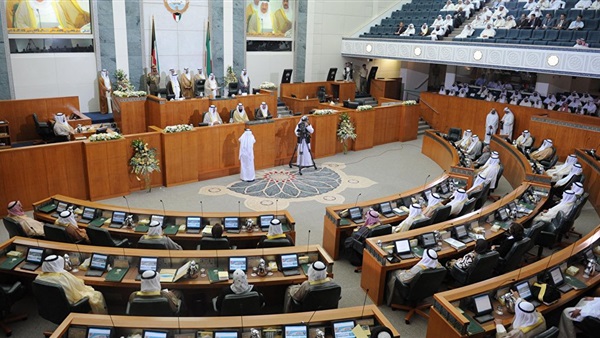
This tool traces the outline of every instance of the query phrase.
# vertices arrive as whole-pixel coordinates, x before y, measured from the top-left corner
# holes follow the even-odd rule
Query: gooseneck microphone
[[[356,207],[360,196],[363,194],[361,193],[359,193],[356,198],[356,199],[354,207]]]

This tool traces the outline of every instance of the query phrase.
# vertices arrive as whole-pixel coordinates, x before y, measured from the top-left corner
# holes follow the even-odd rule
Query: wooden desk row
[[[485,229],[485,238],[490,241],[503,234],[510,223],[510,219],[506,222],[497,221],[503,226],[496,232],[491,232],[492,223],[487,221],[492,220],[497,210],[504,207],[513,202],[520,206],[520,199],[527,190],[531,193],[535,191],[540,197],[535,206],[524,206],[530,213],[514,220],[519,223],[523,224],[535,216],[543,205],[547,197],[541,194],[549,194],[549,187],[531,184],[524,184],[498,201],[487,206],[479,211],[440,223],[409,231],[371,238],[367,239],[363,257],[363,267],[361,277],[361,288],[369,290],[368,294],[375,304],[379,305],[383,303],[386,282],[388,274],[399,269],[408,269],[415,265],[421,259],[418,257],[394,263],[387,260],[393,247],[394,242],[401,239],[415,239],[424,233],[438,231],[442,234],[450,232],[453,227],[463,224],[472,229],[479,226]],[[464,249],[459,252],[446,243],[442,241],[442,250],[437,253],[440,260],[467,253],[474,247],[474,242],[469,243]],[[380,240],[382,245],[377,245]]]
[[[261,213],[255,212],[232,213],[218,212],[178,212],[148,209],[132,208],[102,204],[59,195],[55,195],[49,198],[34,203],[34,218],[39,221],[52,224],[56,219],[52,214],[40,211],[41,207],[50,204],[57,205],[61,202],[82,210],[86,207],[97,210],[96,218],[102,217],[106,219],[111,218],[114,211],[118,211],[133,215],[136,224],[141,220],[149,220],[152,215],[158,215],[165,216],[164,224],[182,225],[186,223],[186,217],[191,216],[202,217],[202,225],[213,225],[217,223],[223,224],[223,217],[239,217],[242,226],[248,218],[258,225],[260,215],[274,215],[276,212],[265,212]],[[231,244],[236,245],[240,248],[255,248],[259,240],[267,233],[263,231],[256,231],[250,232],[242,231],[238,233],[224,233],[229,239]],[[190,249],[196,248],[203,234],[189,234],[184,231],[179,231],[169,237],[184,247]],[[101,226],[110,231],[113,236],[119,238],[127,238],[135,244],[144,233],[136,232],[130,228],[111,228],[107,225]],[[295,240],[295,221],[287,210],[278,210],[277,215],[288,234]],[[78,223],[81,228],[89,226],[88,224]]]
[[[22,252],[24,257],[29,247],[45,248],[45,254],[69,255],[73,263],[82,262],[94,253],[109,255],[111,267],[117,259],[122,262],[127,262],[129,269],[120,282],[105,281],[107,273],[100,277],[91,277],[85,276],[85,271],[71,272],[76,276],[84,280],[86,284],[111,289],[126,289],[126,291],[139,290],[140,281],[136,281],[140,257],[158,257],[158,270],[165,268],[177,269],[189,260],[195,260],[200,269],[204,268],[207,272],[206,276],[199,275],[196,279],[183,279],[175,283],[161,283],[165,287],[185,290],[200,289],[216,292],[232,281],[211,283],[208,276],[213,270],[228,271],[228,257],[247,257],[248,281],[258,288],[270,286],[284,286],[301,283],[308,279],[304,273],[294,276],[285,276],[280,272],[274,272],[272,276],[251,276],[252,268],[257,266],[259,259],[263,258],[267,262],[276,262],[281,254],[297,253],[299,257],[307,255],[308,262],[321,261],[327,266],[328,273],[332,276],[333,259],[318,245],[307,246],[257,249],[223,250],[154,250],[104,247],[63,243],[25,238],[16,236],[0,245],[0,264],[9,258],[5,256],[7,252],[13,250]],[[25,263],[21,263],[12,270],[0,270],[0,273],[12,274],[32,280],[41,272],[41,267],[34,271],[25,270],[20,267]]]
[[[597,213],[600,214],[600,162],[591,156],[583,149],[576,149],[575,152],[578,158],[578,162],[582,165],[583,173],[585,176],[585,181],[583,182],[585,191],[589,193],[589,201],[594,207]]]
[[[478,334],[469,331],[470,320],[462,312],[458,307],[461,300],[471,296],[486,293],[495,293],[502,294],[507,291],[496,292],[500,290],[505,290],[518,281],[535,279],[536,276],[550,268],[560,265],[563,272],[568,260],[570,265],[575,265],[581,270],[575,277],[586,284],[586,288],[578,290],[572,290],[563,294],[558,302],[549,306],[542,304],[536,309],[543,314],[563,306],[573,299],[580,297],[587,291],[600,283],[600,273],[588,279],[583,279],[582,274],[585,267],[579,263],[574,263],[570,258],[579,255],[585,250],[597,244],[600,239],[600,225],[580,240],[548,257],[544,258],[522,268],[482,282],[435,294],[433,307],[430,312],[427,334],[427,338],[432,338],[441,336],[448,337],[487,336],[495,331],[495,326],[493,321],[481,325],[474,323],[479,332]],[[494,317],[502,319],[504,324],[508,325],[513,318],[504,308],[504,316],[493,312]]]
[[[72,337],[77,333],[85,334],[86,327],[110,327],[115,328],[117,332],[116,336],[126,336],[136,333],[141,333],[143,328],[149,328],[169,331],[170,337],[176,333],[190,333],[194,334],[198,331],[207,331],[231,329],[240,332],[243,337],[249,336],[251,328],[260,330],[271,329],[279,329],[283,326],[305,323],[309,326],[309,338],[315,338],[317,329],[331,334],[332,323],[337,321],[354,320],[358,323],[372,326],[379,325],[391,328],[393,338],[399,338],[400,334],[378,308],[372,304],[364,307],[354,307],[339,309],[310,312],[270,315],[235,317],[191,317],[185,318],[163,317],[154,317],[150,325],[146,317],[96,315],[71,313],[58,327],[50,338]]]

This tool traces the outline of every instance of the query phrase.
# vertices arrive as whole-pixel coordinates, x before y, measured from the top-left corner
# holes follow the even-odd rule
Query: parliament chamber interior
[[[595,337],[600,324],[600,156],[600,121],[597,109],[600,104],[600,2],[583,0],[472,1],[466,0],[338,1],[285,0],[171,1],[6,0],[1,8],[0,93],[0,200],[4,227],[0,226],[0,334],[13,337],[92,338],[186,338]]]

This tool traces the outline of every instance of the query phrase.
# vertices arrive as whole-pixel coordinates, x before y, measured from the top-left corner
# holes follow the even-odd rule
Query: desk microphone
[[[309,319],[307,323],[306,323],[309,328],[311,322],[313,318],[317,312],[317,310],[315,310]]]
[[[309,251],[310,239],[311,230],[309,228],[308,232],[307,247],[307,255]]]
[[[163,215],[166,219],[166,217],[165,205],[162,199],[160,201],[162,205],[163,211]]]
[[[275,218],[277,218],[278,214],[278,199],[276,199],[275,203],[276,207],[275,214]]]
[[[203,216],[203,202],[204,201],[200,200],[201,214],[202,218]]]
[[[368,295],[369,289],[366,289],[365,297],[364,299],[362,308],[361,313],[361,317],[360,317],[362,321],[364,314],[364,310],[365,308]]]
[[[238,217],[240,223],[241,221],[241,201],[238,201]]]
[[[355,204],[354,207],[356,207],[358,202],[359,197],[363,194],[361,193],[359,193],[356,198]]]
[[[426,184],[428,179],[430,178],[431,174],[428,174],[424,182],[423,186],[425,186],[425,184]]]
[[[125,196],[121,196],[125,199],[129,214],[131,214],[130,208],[127,197]]]

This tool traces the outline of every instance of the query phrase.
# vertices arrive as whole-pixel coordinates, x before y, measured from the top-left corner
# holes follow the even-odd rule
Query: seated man
[[[173,313],[178,313],[182,302],[182,294],[178,291],[169,290],[165,289],[161,290],[160,278],[160,274],[155,271],[149,270],[143,272],[141,279],[141,286],[140,291],[132,292],[129,298],[129,302],[132,302],[134,298],[149,298],[159,296],[165,297],[168,301],[170,307]]]
[[[269,112],[268,105],[267,106],[266,102],[262,102],[260,106],[255,111],[255,120],[258,120],[271,119],[272,117],[271,113]]]
[[[505,233],[505,237],[501,240],[500,244],[494,245],[493,244],[492,249],[498,252],[500,258],[505,258],[515,243],[523,239],[524,237],[524,228],[520,223],[512,222],[509,228],[507,233]]]
[[[489,160],[491,156],[490,146],[487,144],[483,146],[481,155],[474,163],[475,170],[485,165]]]
[[[156,221],[150,222],[147,234],[144,235],[140,238],[148,241],[159,243],[164,243],[167,250],[182,250],[182,247],[166,236],[164,236],[160,222]]]
[[[482,143],[479,139],[477,135],[473,135],[471,142],[469,146],[466,151],[465,155],[471,160],[475,160],[481,155],[482,147]]]
[[[284,238],[288,240],[290,244],[290,246],[293,245],[293,241],[291,237],[283,232],[281,222],[279,219],[275,218],[270,221],[270,223],[267,235],[262,237],[258,244],[258,248],[263,247],[265,240],[271,240],[275,239]]]
[[[582,16],[580,15],[578,15],[575,21],[572,21],[568,27],[568,30],[580,30],[584,28],[584,23],[582,20]]]
[[[540,147],[536,150],[530,153],[529,156],[531,159],[539,162],[540,161],[548,159],[552,156],[553,150],[553,141],[550,139],[545,139]]]
[[[85,230],[79,228],[77,222],[73,213],[68,210],[63,210],[59,215],[59,216],[55,222],[55,225],[57,225],[65,227],[67,235],[75,242],[83,240],[87,243],[90,243],[89,239]]]
[[[525,153],[525,150],[531,147],[533,143],[533,139],[530,134],[528,130],[524,130],[521,135],[517,138],[514,145],[523,153]]]
[[[50,283],[60,285],[63,289],[67,298],[70,303],[75,303],[85,297],[89,297],[89,302],[93,313],[98,314],[107,314],[106,304],[102,293],[94,290],[91,286],[86,286],[82,280],[74,276],[64,269],[64,258],[56,255],[50,255],[45,258],[42,267],[42,273],[37,276],[35,280],[41,280]]]
[[[216,312],[220,312],[223,301],[227,295],[234,294],[242,294],[247,293],[253,291],[253,285],[249,285],[246,274],[242,269],[238,269],[233,272],[233,283],[229,286],[222,288],[220,295],[217,297],[213,298],[213,306]],[[264,304],[263,295],[259,291],[260,301],[263,306]]]
[[[467,200],[468,200],[468,196],[465,190],[463,189],[457,189],[453,194],[450,201],[447,205],[451,205],[451,210],[450,214],[451,216],[455,216],[459,214]]]
[[[398,226],[393,227],[393,232],[395,233],[400,232],[404,232],[410,230],[411,227],[414,222],[424,217],[422,213],[422,209],[420,205],[416,203],[412,204],[411,204],[408,217],[401,222]]]
[[[546,330],[546,323],[544,317],[536,310],[534,305],[520,298],[520,296],[517,291],[513,291],[513,297],[516,298],[515,307],[514,305],[515,315],[512,322],[512,328],[509,332],[502,324],[502,319],[495,319],[496,329],[496,338],[526,338],[537,337],[538,335]]]
[[[560,338],[577,337],[573,321],[581,322],[585,317],[594,317],[600,319],[600,297],[585,297],[579,301],[575,307],[568,307],[563,310],[559,326],[559,333],[558,337]]]
[[[474,195],[482,190],[485,183],[490,181],[483,173],[479,173],[476,177],[474,182],[471,188],[467,190],[468,197],[469,196],[474,196]]]
[[[18,201],[11,201],[8,205],[7,211],[9,212],[7,217],[18,223],[26,234],[30,237],[44,237],[43,223],[40,222],[26,215],[22,208],[21,202],[17,200]]]
[[[568,214],[574,206],[577,197],[572,190],[565,190],[563,194],[561,201],[556,205],[550,209],[544,210],[535,217],[532,224],[541,221],[549,223],[556,217],[558,213],[562,211],[564,217]]]
[[[307,274],[308,280],[299,285],[291,285],[288,287],[284,297],[284,312],[290,312],[292,308],[292,298],[297,302],[302,303],[312,286],[319,285],[325,286],[332,285],[336,285],[336,283],[327,277],[327,272],[326,265],[320,261],[316,261],[309,266]]]
[[[68,138],[70,135],[74,134],[74,129],[68,124],[66,116],[62,113],[57,113],[55,116],[55,122],[53,128],[54,134],[58,136],[64,136]]]
[[[546,171],[546,175],[551,176],[551,182],[556,182],[564,177],[569,174],[573,165],[577,162],[577,156],[574,154],[570,154],[567,158],[564,163],[560,165],[556,165],[550,169]]]
[[[455,144],[457,145],[464,151],[466,151],[469,147],[471,143],[473,134],[472,135],[472,131],[469,129],[468,129],[464,131],[461,140],[460,140]]]
[[[486,179],[490,180],[490,189],[495,189],[497,185],[497,177],[501,167],[501,164],[498,153],[493,153],[489,159],[480,169],[475,171],[483,175]]]
[[[427,206],[422,212],[422,214],[426,217],[431,217],[435,211],[439,208],[445,206],[442,202],[441,196],[437,193],[431,193],[429,190],[425,192],[427,199]]]
[[[215,105],[211,105],[209,108],[208,112],[205,113],[203,117],[203,123],[205,123],[211,126],[224,124],[219,114]]]
[[[238,104],[237,108],[231,111],[229,124],[230,123],[244,123],[249,121],[247,114],[244,107],[242,103],[238,103]]]
[[[415,276],[422,270],[431,269],[442,268],[442,265],[438,261],[438,256],[436,251],[432,249],[426,249],[423,253],[421,260],[409,270],[397,270],[389,274],[387,285],[387,299],[386,301],[387,305],[390,305],[393,299],[395,285],[397,281],[406,284],[410,283]]]

